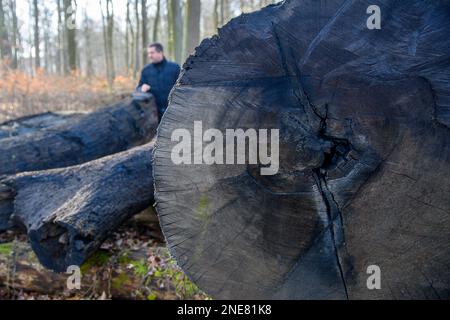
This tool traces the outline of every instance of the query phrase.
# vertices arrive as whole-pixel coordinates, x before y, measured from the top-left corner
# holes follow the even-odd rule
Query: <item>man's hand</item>
[[[151,88],[152,87],[146,84],[143,84],[141,88],[141,91],[144,93],[149,92]]]

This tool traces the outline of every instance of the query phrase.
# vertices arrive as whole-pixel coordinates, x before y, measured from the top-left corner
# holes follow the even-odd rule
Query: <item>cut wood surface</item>
[[[23,173],[8,177],[0,181],[0,227],[21,226],[26,230],[32,247],[43,266],[62,273],[71,265],[81,265],[101,244],[114,229],[133,215],[139,213],[153,204],[152,155],[153,142],[148,144],[77,166],[44,171]]]
[[[189,277],[214,298],[252,299],[270,298],[309,299],[422,299],[450,298],[450,87],[450,3],[445,1],[378,1],[382,15],[382,30],[369,30],[366,24],[368,3],[364,1],[334,0],[287,0],[257,12],[236,18],[219,31],[219,35],[203,41],[185,64],[183,73],[171,95],[170,104],[159,128],[154,163],[155,197],[162,228],[172,253]],[[174,165],[170,153],[177,143],[170,138],[175,129],[193,130],[194,121],[202,121],[204,129],[280,129],[280,170],[275,176],[261,176],[259,166],[243,165]],[[368,290],[367,270],[372,264],[381,268],[381,290]]]
[[[60,168],[83,163],[125,150],[151,141],[155,134],[158,123],[157,112],[153,97],[149,97],[147,100],[137,101],[131,99],[125,100],[117,104],[83,116],[75,119],[65,121],[61,125],[55,126],[29,134],[8,138],[0,139],[0,175],[11,174],[22,172]]]

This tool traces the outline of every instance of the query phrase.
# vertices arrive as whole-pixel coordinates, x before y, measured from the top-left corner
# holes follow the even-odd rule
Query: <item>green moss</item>
[[[120,256],[118,260],[119,264],[123,266],[133,265],[133,270],[136,276],[142,277],[146,276],[148,272],[148,268],[144,259],[138,260],[134,260],[129,257],[128,252],[123,252]]]
[[[139,261],[131,261],[130,264],[132,264],[134,268],[133,267],[134,272],[137,276],[144,277],[146,276],[148,272],[148,268],[144,260],[143,259]]]
[[[13,250],[13,243],[2,243],[4,244],[0,244],[0,255],[4,255],[8,256],[12,254]]]
[[[123,285],[129,281],[129,279],[126,273],[120,273],[118,276],[113,278],[111,282],[111,284],[112,288],[116,289],[120,289]]]
[[[199,200],[196,211],[196,217],[203,223],[203,227],[204,227],[208,224],[209,220],[209,199],[204,195],[202,195]]]
[[[156,293],[151,293],[147,296],[147,300],[152,300],[150,301],[157,300],[158,297]]]
[[[95,267],[99,267],[105,265],[109,260],[111,256],[109,253],[102,251],[97,251],[97,252],[86,261],[85,261],[81,267],[81,272],[84,273],[88,272],[91,268]]]
[[[127,251],[125,251],[120,254],[118,261],[120,265],[127,265],[131,263],[132,261],[132,259],[130,259]]]

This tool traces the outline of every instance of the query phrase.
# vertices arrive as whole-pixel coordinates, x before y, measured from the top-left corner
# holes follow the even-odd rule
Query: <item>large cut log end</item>
[[[449,217],[450,167],[450,61],[450,3],[443,1],[398,1],[379,3],[383,17],[381,30],[367,29],[367,3],[363,1],[345,1],[286,0],[279,4],[235,19],[219,31],[219,35],[205,41],[187,61],[178,84],[172,92],[170,104],[159,128],[154,164],[155,196],[162,227],[172,253],[188,275],[206,292],[217,298],[359,299],[450,298],[450,223]],[[259,165],[225,163],[222,141],[227,129],[279,130],[279,169],[274,176],[262,176]],[[189,143],[189,138],[174,142],[171,135],[179,129],[195,138],[205,138],[186,152],[192,163],[179,164],[171,160],[172,152]],[[368,268],[374,264],[382,270],[381,290],[369,290],[367,286]],[[214,155],[221,159],[211,166],[203,161],[204,151],[218,145]],[[206,139],[203,135],[209,128],[215,139]],[[195,122],[201,123],[203,131],[197,132]]]

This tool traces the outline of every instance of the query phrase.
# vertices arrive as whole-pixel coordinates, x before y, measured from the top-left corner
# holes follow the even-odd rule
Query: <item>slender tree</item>
[[[83,22],[84,26],[83,28],[85,50],[86,60],[86,75],[89,79],[90,78],[94,75],[94,71],[93,62],[91,33],[92,31],[92,24],[86,10],[83,11],[84,18]]]
[[[136,28],[135,39],[134,44],[135,42],[135,60],[133,74],[133,76],[136,80],[138,72],[140,68],[141,51],[140,50],[140,36],[139,32],[140,28],[140,23],[139,4],[139,0],[135,0],[134,5],[135,3],[135,22]]]
[[[43,28],[44,50],[43,59],[44,57],[44,64],[46,72],[52,72],[53,66],[52,59],[52,55],[51,38],[50,40],[51,34],[51,23],[52,15],[48,7],[44,4],[43,16],[43,20],[42,24]]]
[[[200,42],[200,29],[201,7],[201,0],[187,0],[186,5],[186,15],[185,24],[184,51],[183,56],[185,57],[193,52],[195,48]]]
[[[170,11],[171,13],[169,22],[170,26],[173,44],[174,53],[174,57],[177,62],[181,62],[183,53],[183,24],[182,13],[181,2],[177,0],[170,0]]]
[[[160,20],[161,8],[161,0],[157,0],[156,5],[156,10],[154,22],[153,31],[153,42],[157,42],[158,40],[158,36]]]
[[[9,6],[11,14],[12,26],[12,40],[11,38],[12,43],[11,48],[12,46],[12,62],[11,66],[14,70],[18,68],[18,54],[20,46],[19,41],[18,22],[16,4],[16,0],[10,0],[9,2]]]
[[[5,16],[4,5],[3,0],[0,0],[0,52],[1,50],[0,57],[3,59],[7,58],[11,58],[12,53],[11,50],[11,44],[9,40],[8,33],[8,31],[6,27],[6,21]]]
[[[76,6],[73,0],[63,0],[64,8],[65,26],[65,30],[67,45],[68,67],[68,71],[75,71],[77,67],[77,54],[76,31],[76,19],[75,21],[76,13]]]
[[[213,11],[214,19],[214,31],[216,31],[219,27],[219,0],[214,0],[214,13]]]
[[[114,11],[113,4],[112,0],[105,0],[105,14],[103,11],[102,0],[100,0],[103,30],[104,45],[106,68],[106,73],[109,87],[112,88],[116,74],[115,72],[114,53],[113,47],[114,41]]]
[[[35,64],[35,68],[40,68],[41,64],[40,61],[40,36],[39,15],[40,15],[39,10],[38,2],[37,0],[33,0],[33,8],[34,28],[34,44]]]
[[[125,62],[126,74],[128,77],[130,70],[130,0],[127,0],[126,9],[126,18],[125,43]]]
[[[147,1],[148,0],[141,0],[141,12],[142,32],[142,47],[143,49],[147,47],[149,43],[148,21]],[[142,55],[144,63],[144,65],[147,59],[147,55],[144,49],[143,51],[143,55]]]

